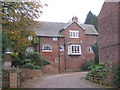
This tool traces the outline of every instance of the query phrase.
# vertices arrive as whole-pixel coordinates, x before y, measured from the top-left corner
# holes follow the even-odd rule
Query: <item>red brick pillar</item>
[[[10,88],[17,88],[17,69],[11,69],[10,72],[10,82],[9,80],[10,84]]]

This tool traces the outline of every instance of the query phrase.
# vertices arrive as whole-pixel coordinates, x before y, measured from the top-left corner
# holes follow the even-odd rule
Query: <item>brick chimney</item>
[[[72,21],[74,21],[78,22],[78,17],[74,16],[73,18],[72,16]]]

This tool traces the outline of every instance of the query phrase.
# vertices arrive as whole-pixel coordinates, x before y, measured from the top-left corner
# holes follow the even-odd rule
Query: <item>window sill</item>
[[[72,39],[78,39],[80,37],[69,37]]]
[[[80,56],[82,54],[67,54],[70,56]]]
[[[42,50],[42,52],[52,52],[52,50]]]

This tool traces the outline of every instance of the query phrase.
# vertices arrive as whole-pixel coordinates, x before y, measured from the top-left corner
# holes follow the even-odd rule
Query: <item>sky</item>
[[[79,21],[82,23],[84,23],[86,17],[89,11],[92,11],[93,14],[98,15],[100,12],[102,6],[104,2],[104,0],[43,0],[41,1],[45,3],[49,6],[48,7],[44,7],[43,9],[43,13],[41,17],[37,20],[43,21],[54,22],[67,22],[71,20],[73,16],[77,16]]]

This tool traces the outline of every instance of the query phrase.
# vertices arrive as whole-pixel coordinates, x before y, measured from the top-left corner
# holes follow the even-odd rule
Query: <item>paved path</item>
[[[76,72],[78,73],[63,74],[52,75],[46,76],[42,79],[39,81],[38,81],[36,85],[30,86],[33,88],[99,88],[99,86],[93,83],[86,81],[84,78],[87,72]]]

